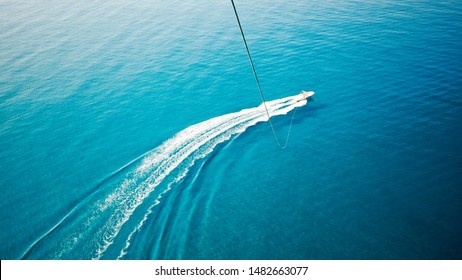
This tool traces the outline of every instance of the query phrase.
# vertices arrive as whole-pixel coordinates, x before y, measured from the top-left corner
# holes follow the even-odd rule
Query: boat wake
[[[192,166],[200,159],[210,154],[216,146],[243,132],[248,128],[260,122],[268,121],[268,117],[262,103],[259,107],[245,109],[239,112],[219,116],[191,126],[181,131],[151,151],[130,163],[115,173],[99,185],[97,190],[83,200],[75,207],[56,225],[47,233],[33,244],[22,257],[26,259],[80,259],[123,258],[129,249],[132,240],[151,214],[154,207],[160,203],[162,196],[174,186],[183,180]],[[307,100],[300,100],[300,94],[271,101],[266,103],[270,116],[284,115],[296,108],[306,104]]]

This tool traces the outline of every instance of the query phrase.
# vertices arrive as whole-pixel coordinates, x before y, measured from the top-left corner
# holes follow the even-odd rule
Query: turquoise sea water
[[[0,259],[117,259],[462,259],[462,5],[457,1],[235,1],[264,92],[271,105],[276,132],[284,140],[296,105],[287,98],[307,89],[317,93],[306,105],[296,109],[288,147],[281,151],[275,143],[263,110],[234,15],[230,1],[66,1],[0,1],[0,241]]]

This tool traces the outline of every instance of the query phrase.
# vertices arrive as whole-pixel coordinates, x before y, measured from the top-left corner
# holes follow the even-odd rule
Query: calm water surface
[[[295,115],[288,147],[281,151],[276,145],[262,108],[235,18],[229,1],[27,1],[0,1],[0,241],[1,259],[119,259],[462,259],[462,45],[462,7],[458,1],[236,1],[264,93],[272,103],[273,122],[281,140],[287,135],[293,111]],[[303,90],[315,90],[317,95],[307,104],[297,109],[289,97]]]

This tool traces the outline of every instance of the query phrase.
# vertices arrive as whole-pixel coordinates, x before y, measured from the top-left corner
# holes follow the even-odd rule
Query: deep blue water
[[[67,1],[0,1],[0,259],[78,259],[462,259],[462,6],[458,1],[235,1],[266,98],[273,101],[273,122],[281,140],[287,135],[295,105],[285,99],[306,89],[317,93],[306,105],[296,109],[287,148],[281,151],[275,142],[261,104],[230,1]]]

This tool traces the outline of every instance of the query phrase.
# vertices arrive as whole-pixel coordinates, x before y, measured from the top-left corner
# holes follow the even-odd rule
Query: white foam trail
[[[205,145],[207,149],[194,157],[190,166],[192,166],[196,160],[205,156],[212,151],[216,145],[229,139],[234,134],[242,132],[248,127],[258,122],[263,117],[260,110],[254,110],[258,112],[251,111],[261,117],[253,118],[254,115],[249,112],[238,114],[231,114],[215,118],[205,122],[192,126],[177,134],[173,139],[178,141],[166,141],[168,150],[172,150],[174,146],[178,148],[174,153],[169,152],[169,161],[158,162],[158,158],[162,158],[156,152],[155,157],[147,157],[142,165],[136,171],[145,171],[150,169],[145,167],[159,164],[159,168],[154,171],[137,189],[135,196],[126,196],[122,203],[122,207],[120,207],[113,214],[107,222],[107,226],[111,225],[114,230],[110,235],[106,236],[105,242],[99,249],[97,258],[100,258],[105,251],[110,246],[120,230],[123,224],[129,219],[133,212],[166,176],[196,150]],[[288,109],[278,111],[273,111],[281,114],[288,112]],[[159,147],[161,150],[165,144]],[[247,125],[240,125],[245,122]],[[232,122],[233,119],[238,122]],[[184,146],[184,143],[189,143]]]
[[[169,175],[175,172],[176,176],[158,196],[155,203],[149,206],[143,217],[125,238],[125,247],[118,250],[119,254],[118,258],[122,258],[126,254],[134,234],[139,231],[147,219],[154,206],[158,204],[163,194],[169,190],[175,182],[182,180],[196,161],[208,155],[219,144],[244,131],[259,122],[268,120],[263,104],[257,107],[243,110],[239,112],[219,116],[189,127],[181,131],[144,156],[140,161],[135,162],[136,166],[126,174],[122,182],[109,189],[108,193],[95,199],[90,203],[81,207],[79,216],[73,215],[74,221],[67,226],[57,227],[55,230],[59,236],[66,236],[63,241],[50,252],[53,258],[67,258],[74,256],[72,252],[77,252],[84,258],[100,259],[113,243],[123,227],[132,216],[135,211]],[[295,108],[306,104],[306,100],[297,102],[301,95],[296,95],[265,103],[271,116],[282,115],[286,114]]]
[[[215,146],[220,143],[227,140],[234,134],[242,132],[247,128],[261,121],[267,121],[267,116],[262,112],[263,104],[256,108],[244,110],[238,113],[256,113],[261,115],[256,118],[253,118],[247,125],[243,126],[239,129],[230,132],[227,137],[219,138],[215,139],[215,142],[209,148],[206,153],[194,159],[174,181],[170,183],[166,190],[160,194],[153,205],[151,205],[141,221],[129,235],[126,241],[125,246],[121,251],[117,259],[121,259],[126,253],[131,243],[131,239],[135,233],[139,231],[150,214],[151,214],[154,207],[159,204],[160,199],[170,188],[174,183],[179,181],[186,176],[188,172],[190,167],[194,165],[195,160],[201,157],[203,157],[207,154],[212,151]],[[271,111],[270,112],[271,116],[286,114],[295,108],[305,105],[308,101],[304,100],[296,102],[293,97],[289,97],[269,102],[266,104]],[[287,106],[286,102],[291,101],[289,106]],[[218,119],[222,117],[218,117],[214,119]]]

